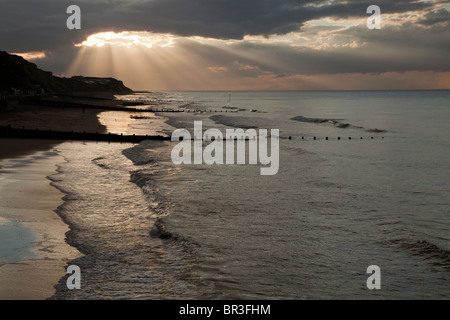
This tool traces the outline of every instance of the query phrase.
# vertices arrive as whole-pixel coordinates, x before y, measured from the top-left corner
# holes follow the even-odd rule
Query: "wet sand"
[[[37,106],[21,105],[10,111],[0,113],[0,126],[6,126],[11,125],[12,128],[23,128],[33,130],[37,128],[40,130],[69,131],[95,133],[106,133],[106,127],[99,123],[97,116],[103,110],[94,109],[45,107]]]
[[[18,254],[9,258],[12,263],[0,265],[0,299],[44,299],[50,297],[55,291],[54,286],[65,273],[65,267],[68,261],[80,255],[79,251],[65,243],[65,233],[69,230],[67,225],[62,221],[55,211],[63,202],[62,198],[64,194],[50,185],[50,181],[46,177],[55,173],[56,169],[56,163],[65,161],[57,153],[49,151],[38,151],[26,156],[0,161],[1,168],[0,183],[0,217],[2,221],[28,230],[33,236],[31,241],[20,242],[21,248],[14,249],[28,250],[34,257],[30,259],[25,258]],[[14,239],[3,239],[0,234],[0,243],[4,243],[14,241]],[[20,239],[20,233],[16,236]],[[22,143],[16,142],[17,146]]]
[[[3,258],[11,260],[0,265],[0,300],[38,300],[50,298],[56,292],[54,287],[65,274],[68,261],[81,255],[79,251],[65,243],[65,234],[69,229],[55,211],[63,202],[63,193],[51,186],[47,177],[55,173],[57,169],[56,165],[65,161],[57,152],[52,152],[62,141],[30,139],[10,139],[0,138],[0,225],[21,227],[32,235],[32,240],[21,239],[21,233],[17,234],[18,239],[3,239],[0,233],[0,255],[2,251],[2,244],[7,247],[7,243],[20,243],[21,248],[13,248],[13,257]],[[17,128],[33,128],[57,130],[68,130],[92,132],[106,132],[106,127],[100,123],[97,116],[102,111],[74,108],[50,108],[26,105],[19,105],[12,110],[0,113],[0,125],[10,125]],[[29,256],[21,256],[19,252],[30,252]],[[108,104],[108,99],[101,102]]]
[[[42,151],[48,150],[57,145],[62,141],[45,140],[35,139],[26,139],[4,138],[0,138],[0,161],[3,159],[9,159],[27,155],[37,152]]]

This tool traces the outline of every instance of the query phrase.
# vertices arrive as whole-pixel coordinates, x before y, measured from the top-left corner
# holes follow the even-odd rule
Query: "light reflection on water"
[[[138,146],[109,144],[64,144],[60,150],[67,160],[54,177],[56,185],[70,194],[62,210],[69,223],[76,226],[68,238],[87,255],[78,261],[85,271],[86,290],[76,293],[64,291],[61,284],[59,295],[80,295],[84,297],[185,298],[444,298],[449,296],[449,190],[444,137],[439,136],[446,124],[445,93],[435,101],[435,118],[424,117],[425,125],[419,126],[424,102],[419,100],[411,106],[410,99],[379,93],[306,93],[234,93],[233,102],[246,109],[255,108],[266,113],[243,112],[226,116],[238,126],[244,122],[280,128],[281,135],[292,135],[293,140],[281,139],[279,172],[276,176],[260,177],[258,166],[241,165],[213,166],[173,166],[170,160],[171,144],[145,142]],[[342,129],[324,124],[301,123],[290,119],[299,115],[315,118],[342,119],[358,127],[387,129],[382,135],[354,128]],[[183,93],[185,101],[199,101],[193,108],[221,108],[221,101],[214,100],[214,93]],[[377,264],[382,269],[382,291],[368,291],[365,285],[367,266]],[[158,220],[174,236],[168,240],[151,237],[149,233]],[[175,114],[176,123],[191,123],[206,118],[209,114]],[[145,121],[135,121],[127,130],[145,130]],[[365,138],[337,142],[336,136],[350,136]],[[208,120],[206,124],[223,129],[224,125]],[[436,132],[430,132],[429,123],[434,125]],[[313,135],[322,138],[313,142]],[[334,137],[326,142],[323,136]]]
[[[195,288],[198,284],[187,281],[194,256],[189,253],[189,248],[165,242],[158,238],[152,238],[149,233],[157,219],[158,200],[148,193],[146,198],[137,185],[130,180],[130,173],[137,168],[122,154],[122,150],[132,145],[127,145],[100,143],[66,143],[59,146],[60,152],[68,160],[59,166],[59,173],[51,177],[54,185],[67,194],[64,205],[58,209],[72,229],[67,236],[68,243],[77,247],[85,256],[70,262],[82,268],[83,290],[68,291],[65,285],[66,278],[61,280],[55,298],[116,299],[130,298],[134,299],[145,298],[176,298],[181,296],[200,298],[206,290],[199,290]],[[166,174],[171,168],[163,168],[153,174]]]

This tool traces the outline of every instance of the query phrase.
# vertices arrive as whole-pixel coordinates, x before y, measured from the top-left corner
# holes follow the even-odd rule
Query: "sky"
[[[339,0],[311,1],[305,0],[62,0],[0,0],[0,50],[21,55],[41,68],[60,76],[80,75],[118,78],[134,90],[380,90],[450,89],[450,1],[377,0],[373,1]],[[69,30],[65,24],[70,15],[66,12],[69,5],[78,5],[81,10],[81,30]],[[371,15],[366,12],[369,5],[377,5],[381,10],[381,29],[369,29],[366,22]]]

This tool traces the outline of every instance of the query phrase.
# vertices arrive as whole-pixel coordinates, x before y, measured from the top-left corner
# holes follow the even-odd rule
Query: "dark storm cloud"
[[[241,39],[246,35],[262,35],[283,34],[298,30],[308,21],[325,17],[345,18],[359,16],[365,16],[367,7],[374,3],[367,1],[336,1],[330,4],[324,3],[320,7],[321,1],[300,0],[165,0],[156,0],[152,1],[142,1],[127,5],[114,7],[101,21],[114,22],[116,28],[135,30],[152,30],[158,32],[169,32],[184,36],[201,36],[225,39]],[[403,12],[413,10],[422,10],[431,6],[433,4],[402,0],[404,1],[378,1],[382,7],[385,13]]]
[[[107,0],[85,1],[51,0],[30,1],[26,0],[2,0],[0,4],[0,44],[3,49],[17,51],[50,50],[61,45],[81,42],[90,34],[103,31],[117,31],[126,30],[141,31],[168,32],[184,36],[201,36],[225,39],[240,39],[246,35],[261,35],[282,34],[297,30],[307,21],[329,16],[344,18],[354,16],[365,16],[367,7],[373,3],[364,1],[338,1],[320,6],[321,1],[299,0],[152,0],[143,1]],[[383,12],[401,12],[429,8],[431,4],[403,0],[394,2],[381,0],[376,2],[382,7]],[[76,31],[66,29],[66,8],[72,4],[80,5],[82,13],[82,30]]]
[[[98,0],[91,1],[53,0],[30,1],[26,0],[1,0],[0,5],[0,49],[12,52],[46,51],[49,57],[38,61],[39,67],[59,73],[63,73],[74,59],[79,49],[73,45],[82,42],[91,34],[104,31],[147,31],[167,33],[183,36],[200,36],[221,39],[241,39],[246,35],[260,35],[264,36],[300,31],[307,21],[328,17],[338,18],[367,17],[366,9],[373,2],[354,0],[340,1],[280,0]],[[354,39],[361,45],[355,48],[341,47],[324,50],[315,50],[309,47],[292,47],[285,44],[253,43],[246,41],[239,42],[231,46],[232,50],[222,50],[221,46],[205,45],[188,39],[180,40],[176,43],[188,53],[196,54],[197,58],[210,66],[226,66],[228,71],[238,75],[247,74],[252,76],[268,72],[280,77],[292,74],[318,74],[403,71],[418,70],[449,71],[450,31],[448,20],[449,13],[446,9],[433,10],[434,3],[405,0],[395,1],[377,0],[376,4],[380,6],[382,13],[398,13],[414,11],[418,14],[426,12],[418,27],[412,24],[396,27],[385,27],[374,32],[362,26],[349,28],[342,31],[346,37]],[[82,30],[70,30],[66,29],[67,7],[72,4],[80,5],[82,13]],[[309,26],[309,30],[332,30],[333,26]],[[314,32],[308,35],[314,37]]]
[[[442,9],[435,11],[430,12],[425,15],[424,19],[420,20],[419,23],[427,26],[434,25],[440,23],[449,23],[450,21],[450,12],[443,8]]]
[[[91,28],[84,28],[80,31],[76,30],[68,30],[66,26],[66,21],[69,15],[65,13],[72,1],[60,0],[41,0],[37,1],[17,0],[2,0],[0,3],[0,49],[12,52],[37,51],[46,50],[50,51],[56,48],[84,39]],[[100,11],[106,4],[88,3],[87,6],[87,12],[95,12]]]

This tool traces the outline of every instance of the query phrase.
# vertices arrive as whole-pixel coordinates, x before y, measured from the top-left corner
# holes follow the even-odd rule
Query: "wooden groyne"
[[[65,140],[86,141],[96,141],[113,142],[136,143],[146,140],[170,140],[170,137],[156,135],[129,135],[106,133],[108,134],[102,133],[70,132],[34,129],[36,130],[21,128],[23,129],[13,128],[8,126],[6,127],[0,127],[0,137],[7,138],[17,138],[40,139]]]
[[[150,109],[134,108],[130,106],[113,106],[97,105],[77,103],[77,102],[44,100],[31,100],[26,102],[32,105],[48,107],[63,108],[93,109],[112,111],[138,112],[183,112],[183,110],[178,110],[159,108]]]
[[[31,99],[23,99],[19,102],[36,106],[60,108],[94,109],[100,110],[111,111],[120,111],[138,113],[152,112],[161,113],[194,113],[198,112],[221,113],[237,113],[239,110],[206,110],[187,109],[183,108],[191,104],[180,106],[176,109],[159,107],[154,106],[149,108],[137,108],[142,105],[138,103],[132,103],[128,101],[122,102],[122,105],[110,106],[106,105],[88,104],[81,103],[62,100]]]
[[[150,140],[171,141],[171,136],[151,135],[129,135],[106,133],[95,133],[79,132],[69,131],[71,132],[48,130],[37,129],[14,128],[10,126],[0,126],[0,138],[16,138],[39,139],[46,139],[68,141],[95,141],[114,142],[135,143],[139,143],[145,140]],[[257,137],[231,137],[230,140],[243,140],[248,141],[255,140]],[[354,137],[354,140],[374,140],[373,136],[369,137]],[[325,136],[325,139],[314,136],[312,140],[317,141],[321,140],[326,141],[333,139]],[[280,135],[279,139],[295,140],[291,136],[285,137]],[[303,136],[296,139],[302,141],[311,140],[311,136],[309,139]],[[219,140],[227,141],[227,137],[220,137]],[[344,140],[345,138],[338,137],[332,140]],[[375,137],[375,139],[384,139],[384,137]],[[212,141],[206,137],[204,141]],[[196,138],[192,136],[191,140],[194,141]],[[352,137],[348,137],[347,140],[352,140]],[[178,141],[183,141],[181,137]]]

